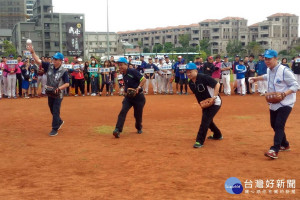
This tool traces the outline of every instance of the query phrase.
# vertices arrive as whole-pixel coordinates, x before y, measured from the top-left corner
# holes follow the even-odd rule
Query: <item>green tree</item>
[[[172,51],[174,47],[172,43],[170,42],[166,42],[164,45],[164,50],[167,54],[168,53]]]
[[[159,53],[163,50],[163,46],[160,44],[155,44],[153,47],[153,53]]]
[[[254,42],[251,42],[246,46],[247,52],[249,55],[252,54],[255,56],[257,56],[263,52],[263,48],[261,46],[258,42],[252,41]]]
[[[185,34],[183,35],[179,35],[179,41],[178,41],[184,49],[188,47],[189,47],[189,43],[191,38],[191,35],[189,34]]]
[[[196,55],[194,56],[194,60],[196,57],[200,57],[203,58],[203,61],[205,61],[207,59],[207,53],[205,51],[202,50],[202,51],[199,52],[199,55]],[[199,55],[201,55],[199,56]]]
[[[143,53],[150,53],[150,49],[146,47],[143,48]]]
[[[226,50],[228,54],[228,55],[233,56],[237,54],[241,54],[239,53],[243,52],[243,50],[242,43],[240,41],[236,40],[230,41],[232,40],[230,40],[227,45]]]
[[[17,56],[17,52],[15,47],[7,40],[4,40],[3,43],[4,53],[3,55],[8,57],[8,56],[12,54],[15,58]]]
[[[208,39],[203,39],[205,40],[200,40],[200,51],[202,51],[206,52],[207,55],[211,54],[210,53],[210,43]]]

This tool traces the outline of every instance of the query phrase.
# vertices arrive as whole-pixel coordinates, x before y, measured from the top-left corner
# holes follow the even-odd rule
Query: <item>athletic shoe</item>
[[[49,136],[56,136],[58,133],[58,131],[56,131],[52,129],[52,130],[49,134]]]
[[[260,96],[265,96],[265,93],[261,93]]]
[[[280,150],[278,150],[282,152],[283,151],[290,151],[290,146],[284,147],[285,146],[280,146]]]
[[[12,97],[15,99],[17,99],[17,96]]]
[[[6,98],[11,99],[11,97],[9,96]]]
[[[83,94],[82,96],[84,97],[86,95]]]
[[[73,95],[76,97],[79,95],[77,94]]]
[[[187,91],[185,94],[186,95],[188,95]]]
[[[91,95],[89,94],[91,93],[87,93],[87,96]]]
[[[113,96],[115,94],[112,93],[109,95]]]
[[[192,146],[195,148],[200,148],[204,146],[198,142],[197,142]]]
[[[113,136],[114,134],[115,138],[120,138],[120,132],[118,128],[115,128],[114,132],[113,130]]]
[[[137,131],[138,134],[142,134],[143,133],[142,129],[141,129]]]
[[[222,140],[223,138],[223,136],[219,137],[221,138],[216,138],[212,135],[210,136],[208,136],[207,139],[218,140]]]
[[[61,129],[64,123],[64,121],[62,121],[58,129],[59,131]]]
[[[266,157],[269,157],[273,159],[277,159],[278,157],[278,153],[273,150],[270,149],[269,151],[264,154]]]

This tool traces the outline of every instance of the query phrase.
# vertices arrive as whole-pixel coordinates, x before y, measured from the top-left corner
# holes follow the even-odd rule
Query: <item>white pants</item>
[[[0,98],[2,98],[2,86],[3,80],[3,76],[1,74],[0,79]]]
[[[7,77],[4,77],[3,75],[3,86],[2,84],[3,88],[2,86],[3,92],[4,93],[2,94],[7,95]]]
[[[146,93],[148,93],[149,84],[150,80],[153,88],[154,93],[158,92],[157,91],[156,83],[156,79],[146,79],[145,90]]]
[[[237,79],[237,92],[240,94],[245,95],[246,91],[245,84],[245,78],[241,78],[243,79]]]
[[[163,83],[164,87],[163,85],[163,90],[166,94],[170,93],[171,94],[173,93],[173,89],[172,84],[170,81],[172,77],[172,75],[170,74],[168,75],[164,75],[163,78]]]
[[[158,93],[161,93],[162,92],[164,87],[162,86],[164,86],[163,83],[163,77],[159,75],[156,75],[157,85]]]
[[[16,74],[8,74],[7,77],[7,93],[8,97],[15,97],[16,93]]]
[[[295,76],[295,78],[298,84],[299,85],[298,90],[300,90],[300,74],[294,74]]]
[[[222,81],[224,88],[224,92],[226,95],[230,95],[231,94],[230,79],[230,74],[226,75],[223,75],[222,73]]]
[[[254,93],[256,92],[255,87],[256,83],[255,82],[253,83],[248,83],[250,84],[249,87],[250,89],[251,87],[251,92]],[[248,77],[251,78],[253,77]]]
[[[47,75],[45,74],[41,75],[43,76],[38,76],[37,85],[39,89],[40,82],[41,84],[42,94],[45,94],[45,90],[47,79]]]
[[[262,94],[266,93],[267,91],[267,81],[263,80],[261,81],[259,81],[257,82],[258,86],[258,92]]]

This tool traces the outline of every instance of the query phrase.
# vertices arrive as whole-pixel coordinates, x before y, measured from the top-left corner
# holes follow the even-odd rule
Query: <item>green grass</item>
[[[115,128],[114,126],[98,126],[100,127],[95,127],[95,132],[98,134],[104,135],[108,134],[112,134],[112,133]]]

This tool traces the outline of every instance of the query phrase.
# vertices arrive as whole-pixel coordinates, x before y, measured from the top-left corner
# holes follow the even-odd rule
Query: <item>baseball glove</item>
[[[61,90],[57,88],[53,87],[51,87],[47,86],[46,89],[46,91],[45,91],[47,95],[47,96],[51,97],[56,98],[60,96]]]
[[[267,102],[270,103],[278,103],[282,101],[286,96],[286,95],[283,91],[282,93],[278,92],[273,92],[269,93],[266,93],[265,97]]]
[[[213,105],[214,105],[215,101],[215,99],[213,98],[208,98],[200,102],[200,105],[202,109],[207,108]]]
[[[126,96],[130,98],[131,98],[135,97],[137,92],[136,93],[136,89],[132,88],[128,88],[127,91],[127,95]]]

